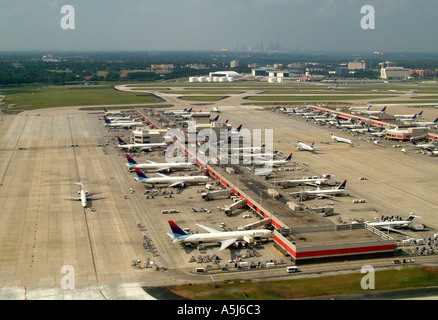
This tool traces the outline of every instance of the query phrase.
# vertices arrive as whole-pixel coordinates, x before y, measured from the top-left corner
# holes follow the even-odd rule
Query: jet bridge
[[[242,199],[236,202],[229,206],[225,206],[224,211],[226,215],[231,215],[234,210],[239,209],[243,207],[247,204],[247,199],[243,198]]]

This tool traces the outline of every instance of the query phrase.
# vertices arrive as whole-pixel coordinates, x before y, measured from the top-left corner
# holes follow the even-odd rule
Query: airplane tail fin
[[[416,115],[419,117],[421,117],[423,113],[423,110],[422,110]]]
[[[438,116],[433,122],[434,124],[438,124]]]
[[[130,165],[134,165],[138,164],[129,154],[125,154],[126,157],[128,162]]]
[[[240,132],[241,128],[242,128],[242,124],[241,124],[236,128],[236,132]]]
[[[185,231],[180,228],[174,221],[170,220],[169,219],[169,224],[172,231],[172,236],[170,233],[169,235],[173,238],[173,242],[177,242],[183,238],[187,237],[188,235]]]
[[[415,147],[417,145],[416,141],[412,139],[412,143]]]
[[[311,145],[312,149],[314,146],[314,140]]]
[[[192,108],[193,110],[192,106],[187,112],[190,112],[188,113],[192,112]]]
[[[285,161],[291,161],[292,157],[292,152],[288,155],[289,156],[285,158]]]
[[[117,138],[119,142],[120,145],[126,145],[127,144],[119,135]]]
[[[145,180],[149,179],[142,171],[137,168],[135,168],[136,173],[138,178],[138,180]]]
[[[212,120],[214,121],[218,121],[219,117],[219,115],[218,115]]]
[[[413,213],[415,212],[411,212],[409,216],[406,220],[409,221],[411,221],[415,218],[422,218],[422,217],[415,214]]]
[[[382,108],[381,113],[382,111],[382,113],[386,111],[387,106],[383,107],[385,108]]]
[[[346,188],[346,184],[347,180],[344,180],[341,185],[336,189],[340,190],[344,190]]]
[[[105,116],[104,115],[104,120],[106,124],[111,124],[111,121]]]
[[[109,111],[105,108],[103,108],[104,112],[107,113]]]

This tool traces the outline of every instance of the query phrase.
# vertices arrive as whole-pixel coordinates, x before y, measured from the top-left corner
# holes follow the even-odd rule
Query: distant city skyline
[[[231,51],[260,50],[315,51],[329,51],[438,52],[438,44],[435,33],[438,25],[436,18],[438,4],[437,0],[379,0],[371,1],[345,0],[243,0],[235,1],[187,0],[183,1],[171,0],[115,0],[111,1],[97,0],[90,1],[80,0],[3,0],[0,15],[0,34],[2,41],[0,51],[97,51],[214,50],[227,49]],[[365,16],[360,11],[363,5],[371,5],[375,11],[375,29],[364,30],[361,26],[361,19]],[[64,30],[61,26],[62,15],[61,8],[67,4],[74,8],[74,30]]]

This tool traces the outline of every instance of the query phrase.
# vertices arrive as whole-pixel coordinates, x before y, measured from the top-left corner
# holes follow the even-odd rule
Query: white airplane
[[[78,182],[74,184],[80,185],[81,188],[79,192],[78,190],[79,197],[67,197],[64,199],[68,200],[72,200],[81,201],[82,207],[86,208],[87,206],[87,202],[88,200],[92,200],[103,199],[103,197],[95,197],[94,194],[88,194],[88,191],[85,190],[84,187],[85,184],[89,184],[86,182]]]
[[[350,122],[342,122],[338,120],[337,123],[337,127],[339,128],[354,129],[363,128],[363,126],[359,124],[354,124]]]
[[[430,148],[426,148],[426,149],[429,153],[430,156],[438,156],[438,151],[435,150],[435,151]]]
[[[419,113],[410,115],[406,114],[397,114],[393,116],[397,118],[397,119],[401,119],[405,120],[414,119],[422,117],[423,111],[422,109]]]
[[[133,150],[137,149],[142,150],[152,150],[155,148],[165,147],[169,145],[168,144],[164,142],[160,143],[143,143],[145,144],[140,143],[128,144],[119,136],[118,137],[118,146],[120,149]]]
[[[352,144],[352,141],[348,139],[336,136],[332,133],[331,134],[332,139],[333,139],[337,142],[341,142],[349,144]]]
[[[247,151],[256,152],[260,152],[263,147],[265,147],[265,144],[260,145],[262,146],[256,147],[234,147],[230,148],[230,153],[238,153],[240,151]]]
[[[355,112],[359,111],[370,110],[372,106],[371,104],[370,106],[366,107],[350,107],[349,110],[351,112]]]
[[[359,112],[363,114],[372,115],[384,114],[386,110],[387,107],[386,106],[384,107],[380,110],[374,111],[370,110],[366,110],[360,111]]]
[[[277,167],[280,166],[285,165],[291,161],[292,157],[292,151],[285,159],[281,160],[269,160],[262,158],[257,159],[257,160],[258,161],[253,164],[258,165]]]
[[[407,228],[413,220],[415,217],[420,218],[422,217],[417,215],[415,215],[412,211],[406,220],[399,221],[401,220],[389,221],[371,222],[367,222],[365,223],[369,225],[379,229],[383,229],[389,231],[398,232],[403,234],[404,233],[397,229],[398,228]]]
[[[380,55],[384,55],[386,53],[382,52],[376,52],[378,51],[374,52],[374,54]]]
[[[325,183],[331,178],[331,174],[323,175],[323,177],[321,178],[309,178],[305,177],[301,179],[293,179],[280,181],[276,181],[273,185],[278,185],[286,187],[290,186],[305,185],[317,186],[321,185]]]
[[[172,177],[157,173],[161,176],[159,177],[147,177],[140,169],[136,168],[135,169],[137,175],[136,180],[139,182],[149,184],[168,184],[169,187],[185,187],[189,183],[205,183],[210,178],[207,176],[176,176]]]
[[[299,143],[298,141],[298,150],[303,151],[314,151],[314,142],[312,142],[312,144],[310,146],[300,141]]]
[[[415,120],[412,124],[416,125],[417,126],[427,126],[438,125],[438,116],[434,121],[430,122],[416,121]]]
[[[212,110],[212,112],[220,113],[219,107],[213,107]]]
[[[310,197],[315,197],[320,198],[337,196],[338,195],[342,195],[346,193],[345,189],[347,180],[345,180],[337,187],[336,187],[328,189],[321,189],[318,187],[317,189],[313,190],[308,189],[297,192],[290,193],[288,194],[295,195],[301,195],[304,199]]]
[[[167,233],[174,243],[220,243],[221,245],[219,252],[233,245],[240,246],[242,241],[245,241],[252,238],[257,239],[273,238],[273,231],[265,229],[248,230],[238,231],[222,231],[201,225],[196,224],[209,232],[207,233],[188,234],[184,231],[173,221],[169,221],[169,223],[172,233]]]
[[[142,126],[145,124],[142,122],[131,121],[129,122],[114,122],[110,120],[105,116],[104,115],[105,125],[105,126],[110,127],[117,127],[130,128],[134,126]]]
[[[128,171],[130,171],[136,168],[143,170],[155,170],[158,172],[170,172],[174,170],[181,169],[190,169],[194,167],[194,163],[188,162],[180,162],[158,163],[151,161],[147,160],[150,162],[148,163],[137,163],[129,154],[125,154],[126,157],[128,161],[127,165]]]
[[[124,114],[120,111],[108,111],[105,107],[104,110],[104,114],[109,116],[110,115],[114,116],[116,115],[120,115]]]
[[[191,112],[193,108],[189,108],[191,109],[184,108],[183,110],[168,110],[164,111],[164,114],[174,114],[174,115],[190,113]]]
[[[386,130],[382,131],[371,131],[371,129],[370,128],[366,128],[368,129],[364,132],[370,135],[377,136],[377,137],[381,137],[386,136]]]
[[[431,143],[419,144],[413,139],[412,142],[412,146],[416,147],[417,148],[427,149],[428,148],[434,148],[438,146],[432,142]]]

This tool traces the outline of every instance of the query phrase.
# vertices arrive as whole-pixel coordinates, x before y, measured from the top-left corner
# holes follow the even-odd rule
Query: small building
[[[381,76],[379,76],[383,79],[390,80],[405,80],[409,78],[410,76],[410,70],[402,67],[388,67],[386,68],[382,68],[381,71]]]
[[[162,135],[157,131],[153,131],[137,129],[137,130],[132,131],[132,142],[135,143],[158,143],[162,142]]]
[[[401,127],[397,127],[393,129],[388,129],[386,132],[386,139],[404,141],[408,141],[414,139],[418,139],[426,137],[428,137],[428,131],[429,131],[427,127],[409,127],[405,128]]]

